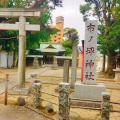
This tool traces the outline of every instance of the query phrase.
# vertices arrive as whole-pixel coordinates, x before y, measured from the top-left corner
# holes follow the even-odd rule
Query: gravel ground
[[[1,94],[0,97],[0,120],[40,120],[48,120],[50,119],[46,118],[40,114],[35,112],[35,109],[31,110],[24,107],[19,106],[16,104],[17,98],[20,96],[8,96],[8,104],[6,107],[4,104],[4,94]],[[63,74],[63,70],[61,67],[57,70],[53,70],[49,69],[39,74],[42,68],[36,69],[31,68],[27,68],[26,71],[27,74],[33,72],[37,71],[38,75],[37,74],[37,79],[38,79],[43,83],[42,87],[44,92],[45,91],[54,94],[58,95],[58,93],[54,91],[58,86],[58,84],[64,80],[62,78]],[[100,111],[91,110],[87,109],[71,109],[70,116],[70,120],[100,120]],[[120,102],[120,83],[114,82],[116,81],[101,79],[103,80],[99,79],[101,80],[97,80],[97,82],[104,83],[108,88],[107,87],[107,92],[109,92],[111,96],[111,101],[116,102]],[[0,69],[0,80],[1,82],[5,80],[5,74],[8,73],[9,73],[10,78],[16,78],[17,76],[17,69]],[[57,117],[58,107],[54,105],[53,106],[55,112],[51,115],[45,113],[48,117],[52,117],[56,120],[57,120]],[[111,113],[110,116],[110,120],[120,120],[120,113]],[[50,100],[57,103],[58,101],[58,99],[49,96],[44,94],[42,94],[42,97],[46,99]],[[29,96],[25,96],[29,98],[26,99],[27,103],[27,106],[31,108],[33,108],[32,103],[32,98]],[[77,69],[77,80],[81,79],[80,78],[80,69]],[[27,80],[26,86],[28,86],[29,87],[31,79],[29,77]],[[120,110],[120,105],[114,105],[114,109],[119,110]],[[42,102],[43,108],[47,105],[47,102],[44,101]],[[71,69],[70,71],[70,77],[71,75]],[[39,113],[42,110],[38,110]]]

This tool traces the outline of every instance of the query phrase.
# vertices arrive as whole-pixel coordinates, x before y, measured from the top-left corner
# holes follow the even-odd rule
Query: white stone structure
[[[26,32],[27,30],[34,31],[40,31],[40,25],[30,25],[27,23],[26,22],[26,17],[40,17],[40,12],[39,10],[31,9],[25,9],[9,8],[1,8],[0,11],[0,17],[9,17],[14,18],[12,17],[19,18],[19,23],[13,24],[9,24],[1,23],[0,26],[0,30],[19,30],[19,53],[18,68],[18,84],[20,88],[24,88],[25,86],[25,75],[26,59],[25,55],[26,51]]]
[[[102,70],[103,64],[103,55],[101,55],[95,59],[98,60],[96,62],[97,64],[96,69],[100,71]],[[105,71],[107,68],[107,58],[106,56],[105,65]]]
[[[8,55],[8,53],[4,51],[1,51],[0,54],[0,67],[6,68],[8,68],[6,67],[11,68],[13,64],[13,53],[11,51]]]
[[[94,100],[101,100],[102,98],[102,92],[106,91],[105,90],[105,86],[102,84],[100,84],[96,83],[96,60],[97,44],[97,21],[95,20],[90,20],[92,21],[87,21],[85,24],[85,36],[84,53],[84,69],[83,80],[82,84],[81,82],[76,82],[75,84],[75,88],[74,97],[81,99]]]

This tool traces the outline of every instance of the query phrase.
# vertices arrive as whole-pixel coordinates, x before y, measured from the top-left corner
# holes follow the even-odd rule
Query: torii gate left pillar
[[[26,30],[35,31],[40,31],[40,25],[32,25],[26,24],[26,18],[24,17],[40,17],[40,11],[38,10],[33,10],[17,9],[15,8],[11,9],[7,8],[3,9],[4,8],[0,9],[0,17],[11,17],[11,18],[15,17],[19,17],[19,23],[13,24],[0,24],[0,29],[3,30],[19,30],[19,53],[18,68],[18,85],[20,88],[24,88],[25,86],[25,76],[26,60],[26,55],[25,57],[26,53]]]

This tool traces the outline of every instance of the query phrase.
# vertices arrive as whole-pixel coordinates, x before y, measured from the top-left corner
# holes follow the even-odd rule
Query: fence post
[[[70,93],[70,87],[69,83],[66,83],[62,82],[61,84],[60,82],[59,89],[59,120],[69,120],[70,105],[69,95]]]
[[[110,94],[107,92],[102,92],[102,99],[101,112],[101,119],[104,120],[109,120],[110,108]]]
[[[42,84],[40,83],[34,83],[34,97],[33,102],[34,100],[34,106],[35,108],[39,108],[41,105],[41,99],[40,101],[41,94],[40,89],[41,91]]]

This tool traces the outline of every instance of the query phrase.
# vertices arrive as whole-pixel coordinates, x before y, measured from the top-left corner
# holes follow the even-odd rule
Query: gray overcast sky
[[[80,4],[84,4],[85,3],[84,0],[63,0],[63,7],[61,8],[57,7],[55,8],[57,9],[52,12],[54,24],[55,24],[55,18],[58,16],[63,16],[64,18],[64,28],[68,27],[73,28],[74,28],[78,31],[79,35],[79,39],[82,40],[84,39],[85,28],[84,24],[85,24],[83,21],[83,17],[81,13],[80,15],[79,8]]]

